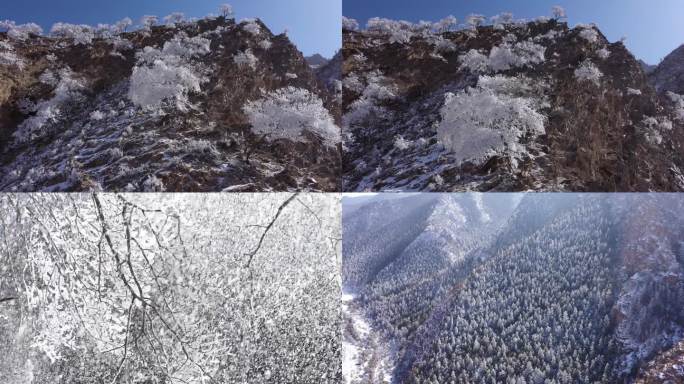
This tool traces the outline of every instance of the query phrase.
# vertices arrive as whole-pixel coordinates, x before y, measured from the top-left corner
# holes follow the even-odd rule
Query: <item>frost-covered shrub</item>
[[[598,57],[604,60],[610,57],[611,52],[606,48],[605,47],[600,49],[597,52]]]
[[[558,5],[552,7],[552,13],[555,19],[560,19],[568,17],[564,8]]]
[[[404,139],[401,135],[397,136],[396,136],[393,144],[396,149],[401,150],[405,150],[409,148],[410,148],[411,144],[408,140]]]
[[[273,43],[269,40],[267,39],[259,42],[259,47],[265,50],[267,50],[271,48],[272,44]]]
[[[489,71],[497,72],[508,70],[513,68],[528,67],[544,62],[546,48],[531,41],[527,40],[513,44],[505,42],[500,45],[493,47],[488,57],[476,50],[471,50],[460,57],[462,68],[466,68],[475,73],[483,73]]]
[[[492,48],[489,57],[489,65],[492,70],[496,72],[514,68],[530,66],[541,63],[545,60],[544,56],[546,48],[531,41],[524,41],[511,45],[506,43]]]
[[[490,20],[491,21],[494,28],[500,30],[505,29],[505,26],[511,24],[513,21],[513,14],[509,12],[505,12],[491,17]]]
[[[6,41],[0,41],[0,65],[11,66],[17,67],[20,70],[24,68],[25,64],[24,60],[19,57],[16,53],[14,47]]]
[[[285,139],[301,142],[307,141],[303,133],[307,131],[320,137],[326,146],[335,146],[340,143],[340,129],[335,124],[328,110],[324,107],[321,98],[305,89],[290,86],[267,93],[262,99],[249,102],[242,107],[247,117],[254,133],[264,136],[266,140]]]
[[[461,64],[461,68],[466,68],[472,72],[477,73],[486,73],[489,69],[489,60],[488,56],[477,50],[473,49],[464,54],[459,57]]]
[[[104,119],[105,118],[105,114],[102,112],[98,110],[94,111],[90,114],[90,119],[94,121],[100,121]]]
[[[151,30],[151,28],[159,22],[158,17],[154,15],[143,15],[140,21],[140,25],[142,26],[144,30]]]
[[[143,188],[144,192],[163,192],[166,190],[162,180],[161,180],[154,175],[149,175],[143,183]]]
[[[641,95],[642,93],[642,91],[638,89],[628,88],[627,89],[627,94],[630,95]]]
[[[580,29],[579,36],[580,37],[587,41],[591,43],[596,43],[598,40],[599,35],[593,25],[582,24],[578,24],[575,28]]]
[[[529,92],[529,87],[523,79],[498,75],[493,77],[482,76],[477,87],[467,89],[456,94],[447,93],[445,103],[441,110],[442,119],[437,128],[438,139],[444,146],[455,154],[459,161],[468,160],[480,161],[494,154],[500,154],[507,150],[513,155],[525,149],[518,145],[518,139],[525,134],[544,134],[546,117],[538,111],[540,103],[532,97],[522,96]]]
[[[219,6],[219,11],[222,16],[226,18],[229,18],[233,16],[233,8],[230,4],[224,3]]]
[[[46,129],[48,125],[58,122],[61,116],[62,109],[70,102],[80,96],[80,91],[85,87],[82,81],[74,77],[73,73],[68,68],[60,71],[59,76],[59,81],[53,91],[54,95],[51,99],[41,101],[35,105],[36,114],[23,121],[17,128],[14,135],[18,142],[23,143],[30,142],[41,137],[47,133]]]
[[[199,154],[203,154],[215,157],[219,157],[219,153],[215,146],[210,141],[203,139],[191,139],[185,144],[185,148],[187,151]]]
[[[574,72],[575,78],[581,81],[588,81],[598,85],[600,84],[600,80],[603,75],[601,71],[588,59],[587,59],[580,64],[580,65]]]
[[[74,44],[81,44],[85,45],[90,44],[95,36],[95,29],[88,25],[80,25],[58,22],[53,25],[51,29],[50,34],[55,37],[73,39]]]
[[[164,17],[163,19],[166,25],[171,26],[175,26],[175,25],[183,22],[185,18],[185,17],[184,13],[178,12],[174,12]]]
[[[34,23],[30,23],[18,25],[16,25],[14,21],[10,20],[0,21],[0,29],[6,29],[8,37],[17,40],[25,40],[31,35],[40,35],[43,33],[43,29],[38,25]]]
[[[484,15],[478,14],[470,14],[466,19],[466,23],[470,28],[474,30],[478,28],[479,26],[483,24],[486,19]]]
[[[447,32],[453,30],[458,24],[457,18],[452,15],[446,17],[435,23],[434,22],[433,28],[436,32],[441,33]]]
[[[132,20],[128,17],[125,17],[115,23],[113,28],[114,28],[115,33],[119,34],[125,32],[126,32],[127,28],[131,26],[133,24]]]
[[[395,86],[377,70],[366,74],[366,86],[363,85],[358,77],[354,76],[349,79],[345,78],[345,85],[352,89],[358,90],[362,95],[350,105],[349,110],[343,117],[343,124],[347,127],[351,127],[355,125],[368,125],[363,123],[369,118],[376,119],[381,119],[389,116],[389,111],[381,105],[382,102],[396,98],[396,93]],[[353,84],[354,80],[358,84]]]
[[[669,131],[673,129],[673,124],[669,119],[665,118],[660,118],[645,116],[642,122],[644,128],[643,133],[645,138],[647,142],[653,145],[658,145],[662,144],[663,138],[661,132],[665,131]]]
[[[359,29],[359,23],[354,19],[343,16],[342,19],[342,23],[343,29],[355,31]]]
[[[375,17],[368,20],[367,25],[367,30],[374,34],[386,36],[388,37],[390,43],[408,43],[416,31],[416,26],[408,21],[398,20],[394,20],[383,18]]]
[[[241,22],[243,30],[244,30],[255,36],[257,36],[261,34],[261,28],[259,24],[257,23],[256,19],[245,19],[241,21]]]
[[[245,52],[239,52],[233,56],[234,63],[241,67],[244,66],[248,67],[252,69],[256,69],[256,66],[258,62],[258,58],[253,54],[251,49],[248,48]]]
[[[668,90],[667,95],[674,104],[674,108],[675,118],[681,121],[684,121],[684,96],[675,93]]]
[[[210,53],[210,40],[197,36],[189,38],[184,33],[180,33],[171,40],[165,43],[161,51],[148,46],[137,55],[138,60],[131,77],[128,95],[132,102],[137,106],[152,110],[160,108],[165,100],[174,102],[176,108],[186,112],[189,106],[188,96],[189,92],[200,92],[202,83],[206,80],[201,74],[202,68],[191,60],[195,57]]]

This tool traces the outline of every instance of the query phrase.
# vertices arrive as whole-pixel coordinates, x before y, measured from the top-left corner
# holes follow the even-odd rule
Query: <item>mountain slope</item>
[[[681,238],[684,222],[679,216],[684,199],[676,195],[526,194],[518,204],[519,196],[507,194],[453,195],[427,194],[432,202],[422,207],[421,221],[407,221],[395,212],[417,211],[417,197],[390,200],[398,206],[415,207],[402,211],[393,210],[387,202],[369,202],[344,216],[343,288],[355,295],[346,305],[355,320],[367,322],[366,337],[352,337],[346,332],[345,341],[361,351],[354,356],[380,355],[384,371],[388,369],[394,383],[471,382],[545,382],[631,382],[639,376],[654,378],[657,368],[670,375],[677,371],[667,364],[678,359],[677,343],[684,339],[684,243]],[[367,268],[363,259],[386,251],[395,256],[362,282],[353,278]],[[391,236],[374,236],[376,227],[403,228],[410,224],[423,230],[402,239],[400,230]],[[352,370],[358,380],[368,379],[368,363],[362,372]],[[372,253],[358,252],[368,243]]]
[[[684,189],[682,147],[684,118],[674,106],[660,101],[638,62],[621,43],[609,43],[596,26],[580,25],[572,29],[557,20],[544,20],[526,23],[516,22],[449,32],[431,30],[429,26],[382,20],[363,31],[347,29],[343,30],[344,82],[343,114],[345,148],[343,164],[344,189],[348,191],[381,190],[423,191],[513,191],[530,190],[577,191],[668,191]]]
[[[682,45],[666,56],[656,67],[653,71],[649,73],[649,78],[658,92],[664,93],[668,91],[680,94],[684,94],[684,45]]]
[[[338,190],[339,169],[338,130],[335,126],[335,97],[321,86],[301,54],[285,35],[273,35],[260,20],[236,21],[221,17],[141,29],[129,33],[113,34],[78,26],[58,36],[49,37],[32,35],[14,39],[11,33],[0,33],[0,127],[0,190],[12,191],[145,190],[184,191]]]

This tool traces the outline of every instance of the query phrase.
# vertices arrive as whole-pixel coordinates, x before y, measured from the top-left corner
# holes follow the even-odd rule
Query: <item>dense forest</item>
[[[333,196],[288,194],[184,195],[71,194],[19,195],[0,195],[0,355],[0,383],[261,383],[268,382],[315,383],[340,382],[340,367],[339,252],[339,200]]]
[[[434,194],[368,202],[343,217],[343,291],[352,297],[345,307],[344,350],[358,350],[344,372],[352,383],[617,383],[633,381],[643,367],[684,339],[684,220],[676,215],[684,206],[684,200],[674,195],[616,195],[612,198],[589,194],[509,195],[483,194]],[[385,375],[381,376],[364,358],[369,350],[383,352]],[[361,319],[369,325],[363,333],[358,330]],[[367,276],[359,280],[359,270]],[[379,235],[388,231],[394,235]]]

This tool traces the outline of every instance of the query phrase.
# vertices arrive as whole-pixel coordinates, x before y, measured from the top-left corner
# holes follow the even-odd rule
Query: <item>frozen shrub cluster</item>
[[[684,121],[684,95],[680,95],[668,90],[667,95],[674,104],[675,115],[677,120]]]
[[[174,12],[164,17],[164,21],[166,25],[174,27],[177,24],[182,23],[185,18],[185,17],[184,13],[178,12]]]
[[[43,33],[43,29],[38,25],[34,23],[30,23],[18,25],[12,20],[5,20],[0,22],[0,29],[6,29],[8,37],[17,40],[25,40],[31,35],[40,35]]]
[[[343,117],[343,124],[347,127],[351,127],[357,125],[368,125],[369,120],[378,120],[386,117],[391,113],[380,104],[385,101],[391,100],[396,98],[396,93],[394,85],[384,76],[378,71],[374,71],[366,74],[366,86],[364,86],[360,79],[355,75],[349,79],[345,78],[345,86],[361,93],[360,97],[350,105],[349,110]]]
[[[59,80],[53,92],[54,96],[50,99],[41,101],[34,106],[35,115],[23,121],[18,127],[14,134],[18,142],[24,143],[30,142],[45,135],[47,132],[46,127],[50,124],[54,124],[60,119],[62,110],[68,103],[80,96],[80,92],[84,87],[83,82],[75,77],[69,68],[59,71]]]
[[[159,22],[158,17],[153,15],[145,15],[141,17],[140,22],[141,27],[142,26],[143,30],[147,30],[147,31],[151,30],[151,28]]]
[[[320,137],[326,146],[335,146],[339,144],[341,135],[340,130],[335,124],[333,119],[320,98],[306,89],[289,86],[272,91],[260,99],[246,103],[243,109],[255,134],[262,135],[267,140],[286,139],[298,142],[306,142],[304,132],[307,131]]]
[[[342,19],[342,23],[343,29],[355,31],[359,29],[359,24],[356,19],[348,18],[343,16]]]
[[[445,102],[440,112],[442,119],[437,129],[438,138],[444,146],[455,154],[460,161],[467,160],[480,161],[493,154],[502,153],[507,150],[513,155],[522,151],[524,147],[518,145],[518,139],[525,134],[543,134],[545,130],[544,126],[546,117],[538,111],[540,104],[537,99],[525,95],[530,93],[530,88],[525,79],[498,75],[493,77],[482,76],[476,88],[469,88],[456,94],[447,93]]]
[[[272,43],[270,40],[266,39],[259,42],[259,47],[265,50],[271,49]]]
[[[627,94],[630,95],[641,95],[642,93],[642,91],[638,89],[628,88],[627,89]]]
[[[466,19],[466,25],[467,25],[471,28],[469,29],[475,30],[486,21],[486,17],[484,15],[478,14],[470,14]]]
[[[100,121],[104,119],[105,118],[105,114],[102,112],[98,110],[94,111],[90,114],[90,119],[94,121]]]
[[[244,30],[255,36],[256,36],[260,35],[261,31],[261,26],[257,23],[256,19],[245,19],[241,21],[242,27]]]
[[[8,42],[4,41],[0,41],[0,65],[11,66],[17,67],[19,69],[23,69],[25,65],[24,61],[18,56],[15,51],[13,46]]]
[[[256,66],[258,62],[258,58],[253,54],[251,49],[248,49],[243,52],[239,52],[233,56],[234,63],[241,67],[248,67],[252,69],[256,69]]]
[[[131,101],[137,106],[150,110],[160,109],[164,101],[173,102],[176,108],[182,111],[187,111],[190,104],[188,98],[189,92],[199,92],[202,84],[205,80],[200,71],[199,65],[193,63],[193,58],[208,54],[210,50],[210,40],[197,36],[189,39],[185,33],[180,33],[171,40],[165,43],[161,50],[146,46],[143,51],[137,54],[137,63],[133,70],[131,77],[128,95]]]
[[[579,35],[582,38],[590,43],[595,43],[597,42],[599,37],[598,33],[594,27],[594,26],[591,25],[579,24],[575,27],[580,30]]]
[[[505,29],[506,26],[513,23],[513,14],[509,12],[505,12],[491,17],[490,20],[491,21],[494,28],[494,29],[501,30]]]
[[[575,78],[581,81],[588,81],[594,83],[595,85],[599,85],[601,77],[604,75],[588,58],[580,64],[580,65],[574,72]]]
[[[79,25],[59,22],[54,24],[51,29],[50,34],[55,37],[73,39],[74,44],[81,44],[85,45],[90,44],[95,36],[95,30],[90,25]]]
[[[610,51],[606,48],[605,47],[600,49],[597,52],[598,57],[604,60],[610,57]]]
[[[368,20],[367,25],[367,30],[372,33],[389,37],[389,42],[392,43],[402,43],[400,44],[408,43],[416,31],[416,25],[410,22],[401,20],[400,21],[383,18],[375,17]]]
[[[655,117],[645,116],[642,122],[644,129],[643,133],[645,138],[647,142],[653,145],[658,145],[662,144],[663,138],[661,132],[664,131],[668,131],[672,130],[673,126],[671,121],[665,118],[661,118],[659,119]]]
[[[394,143],[393,143],[395,148],[399,150],[405,150],[411,147],[411,143],[400,135],[395,137]]]
[[[528,40],[515,43],[505,42],[500,45],[493,47],[488,56],[479,51],[473,49],[460,57],[462,68],[466,68],[475,73],[498,72],[515,68],[528,67],[544,62],[546,48]]]

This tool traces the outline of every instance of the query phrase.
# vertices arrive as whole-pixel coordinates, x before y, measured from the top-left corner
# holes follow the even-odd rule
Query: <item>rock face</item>
[[[359,356],[385,350],[383,366],[391,367],[391,383],[449,382],[505,382],[507,378],[529,381],[628,383],[639,377],[654,384],[659,373],[681,380],[681,344],[684,339],[684,244],[681,240],[684,222],[678,215],[684,208],[684,197],[672,194],[432,194],[357,202],[343,217],[343,291],[353,295],[354,316],[366,322],[376,341],[364,343],[352,338],[344,340],[360,350]],[[363,382],[363,372],[353,375]]]
[[[345,29],[343,33],[344,81],[343,114],[344,130],[343,179],[345,191],[385,190],[428,191],[518,191],[522,190],[555,191],[678,191],[684,188],[682,147],[684,117],[674,102],[657,95],[640,64],[622,43],[609,43],[595,25],[581,25],[571,30],[564,22],[550,21],[502,24],[469,30],[436,33],[422,27],[397,22],[363,31]]]
[[[668,91],[680,94],[684,94],[684,44],[676,49],[663,59],[663,61],[649,74],[649,78],[656,90],[660,93],[664,93]]]
[[[132,191],[220,191],[339,190],[340,150],[333,137],[338,136],[335,96],[320,83],[302,55],[285,35],[273,35],[260,20],[245,20],[239,23],[219,17],[150,28],[113,36],[94,36],[48,37],[31,35],[22,40],[0,32],[0,191],[79,191],[83,190]],[[288,118],[299,120],[298,131],[285,134],[281,131]]]

